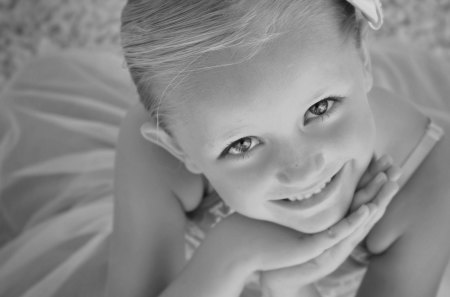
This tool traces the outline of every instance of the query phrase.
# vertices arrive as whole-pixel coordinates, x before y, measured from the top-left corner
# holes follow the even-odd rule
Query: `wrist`
[[[212,253],[208,250],[206,246],[202,244],[187,264],[178,278],[178,284],[182,286],[178,291],[185,292],[183,296],[208,297],[239,297],[249,276],[248,271],[245,267],[228,255],[222,254],[216,251]],[[170,293],[166,296],[172,296]]]
[[[208,297],[218,296],[231,297],[240,295],[245,285],[247,280],[253,271],[248,259],[243,254],[246,249],[242,248],[230,234],[229,229],[219,223],[216,227],[210,230],[200,246],[196,249],[194,253],[174,282],[163,296],[178,296],[176,292],[184,292],[183,297],[194,296],[199,297],[203,296]]]

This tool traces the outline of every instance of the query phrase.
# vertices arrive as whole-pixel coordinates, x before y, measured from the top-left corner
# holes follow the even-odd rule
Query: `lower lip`
[[[279,207],[290,210],[298,210],[303,211],[314,208],[330,198],[337,188],[340,183],[343,173],[342,175],[343,168],[341,168],[337,174],[333,176],[331,180],[321,192],[317,194],[315,194],[309,198],[297,201],[291,201],[277,200],[269,201]]]

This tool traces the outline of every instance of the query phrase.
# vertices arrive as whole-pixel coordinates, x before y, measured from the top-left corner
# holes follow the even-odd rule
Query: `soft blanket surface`
[[[107,47],[118,51],[119,41],[118,37],[120,12],[126,0],[0,0],[0,90],[6,80],[10,78],[24,62],[36,53],[42,39],[47,38],[59,48],[82,47],[94,48]],[[376,39],[393,38],[409,43],[414,43],[432,51],[450,56],[450,0],[381,0],[385,13],[385,23],[382,29],[374,35]]]

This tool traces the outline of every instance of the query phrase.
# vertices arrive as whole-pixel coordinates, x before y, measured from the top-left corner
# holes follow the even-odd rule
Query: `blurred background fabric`
[[[58,48],[83,47],[112,49],[120,53],[119,44],[119,36],[120,12],[126,0],[0,0],[0,91],[4,84],[17,70],[21,65],[38,52],[39,45],[46,40]],[[450,0],[382,0],[385,13],[385,24],[382,29],[374,34],[374,40],[392,38],[420,47],[437,54],[450,57]]]
[[[101,297],[106,275],[108,237],[112,229],[113,162],[115,145],[119,124],[128,107],[138,99],[128,74],[121,63],[119,39],[120,12],[126,0],[0,0],[0,87],[5,102],[0,108],[0,149],[0,214],[0,296],[46,296]],[[450,62],[450,0],[382,0],[385,10],[386,21],[382,29],[374,34],[374,43],[385,38],[406,43],[407,47],[421,47],[427,52],[448,57]],[[393,61],[403,61],[404,71],[397,75],[398,79],[386,79],[386,85],[394,82],[397,89],[403,86],[397,82],[414,74],[426,74],[413,81],[416,88],[403,88],[406,94],[416,95],[423,99],[438,97],[433,95],[421,95],[429,91],[434,94],[439,88],[420,88],[427,79],[433,83],[440,82],[428,73],[436,68],[428,59],[419,59],[400,48],[390,46],[396,59],[383,54],[385,65],[401,70]],[[440,297],[450,297],[450,268],[445,276]],[[449,87],[446,83],[440,85],[443,96],[448,99]],[[80,48],[103,49],[98,51],[76,51]],[[50,52],[52,48],[69,50]],[[409,71],[409,65],[421,71]],[[30,59],[39,53],[40,59]]]

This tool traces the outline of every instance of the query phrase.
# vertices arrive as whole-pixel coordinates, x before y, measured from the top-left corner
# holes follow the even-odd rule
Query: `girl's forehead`
[[[237,127],[263,121],[268,112],[281,112],[300,106],[297,104],[308,104],[308,100],[326,93],[331,87],[340,86],[333,91],[342,92],[349,88],[349,79],[355,69],[349,66],[356,65],[351,59],[358,56],[353,54],[351,43],[344,44],[341,39],[324,36],[314,41],[300,37],[294,33],[284,35],[262,50],[250,60],[239,63],[232,63],[237,55],[231,51],[223,51],[207,57],[212,65],[219,65],[213,63],[221,63],[229,66],[215,67],[192,74],[182,88],[178,90],[176,95],[183,98],[179,107],[178,127],[182,134],[193,137],[217,134],[233,125]],[[203,142],[205,138],[197,140]]]
[[[340,76],[347,66],[344,57],[349,57],[354,47],[350,42],[344,43],[338,33],[329,35],[329,30],[314,32],[314,38],[311,37],[312,33],[308,34],[292,31],[285,33],[269,43],[250,59],[245,60],[245,53],[232,49],[223,50],[204,56],[199,62],[201,70],[190,73],[175,95],[184,98],[182,102],[188,105],[196,107],[219,100],[223,100],[257,98],[269,91],[277,92],[292,86],[293,81],[300,82],[308,81],[315,75],[322,75],[324,80]]]

